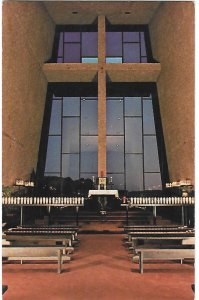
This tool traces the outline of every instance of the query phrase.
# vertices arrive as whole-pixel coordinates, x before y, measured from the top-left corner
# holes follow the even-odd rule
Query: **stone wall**
[[[149,25],[153,55],[156,60],[161,63],[161,72],[157,82],[161,113],[166,147],[169,172],[171,181],[175,181],[180,179],[189,178],[194,182],[194,4],[191,2],[163,2],[160,6]]]
[[[47,81],[42,70],[43,63],[50,58],[52,49],[54,35],[55,25],[48,14],[44,6],[39,2],[3,2],[2,14],[3,22],[3,58],[3,90],[2,107],[3,129],[2,133],[3,141],[3,177],[2,181],[3,185],[12,185],[16,178],[28,179],[33,168],[36,168],[40,138],[47,87]]]

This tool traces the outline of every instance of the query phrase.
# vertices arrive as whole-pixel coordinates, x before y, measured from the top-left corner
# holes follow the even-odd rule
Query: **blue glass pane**
[[[86,57],[82,57],[82,63],[98,63],[98,58],[96,57],[95,59],[94,57],[92,58],[88,57],[90,58],[87,57],[86,59]]]
[[[70,177],[74,180],[79,179],[79,154],[63,154],[62,157],[62,177]]]
[[[82,56],[92,56],[97,57],[98,55],[98,36],[97,32],[82,32]]]
[[[65,117],[67,118],[63,118],[62,145],[62,152],[65,153],[78,153],[79,151],[79,118],[77,117]]]
[[[65,32],[64,35],[64,41],[67,42],[80,42],[80,32]]]
[[[55,100],[53,101],[52,102],[52,107],[51,114],[50,125],[49,134],[53,135],[58,134],[58,135],[61,134],[61,108],[62,102],[60,101]]]
[[[125,63],[132,62],[136,63],[140,62],[140,45],[136,43],[126,43],[123,45],[124,53],[124,61]]]
[[[53,100],[62,100],[62,97],[55,96],[53,93],[53,98],[52,96]]]
[[[119,135],[124,134],[124,130],[123,113],[123,100],[107,100],[107,134],[112,135]]]
[[[106,56],[122,56],[122,32],[107,32],[106,35]]]
[[[44,176],[55,176],[60,177],[60,173],[55,173],[57,172],[53,173],[49,172],[44,172]]]
[[[152,101],[150,100],[143,100],[143,124],[144,134],[155,134],[154,114],[153,113]]]
[[[125,155],[126,163],[126,189],[129,191],[142,191],[143,189],[143,160],[142,155],[138,154],[127,154]]]
[[[61,32],[60,35],[59,40],[58,53],[58,57],[62,57],[63,55],[63,32]]]
[[[146,48],[145,41],[144,32],[141,32],[141,55],[143,56],[147,56],[146,52]]]
[[[124,172],[124,137],[122,136],[107,136],[107,172],[112,173],[119,173]]]
[[[137,42],[141,41],[139,39],[139,32],[123,32],[123,42]]]
[[[84,135],[97,135],[98,131],[98,101],[96,100],[86,100],[86,97],[84,101],[82,98],[81,103],[81,134]]]
[[[126,153],[142,153],[142,118],[138,117],[134,118],[127,118],[129,117],[125,118],[125,149]]]
[[[97,173],[98,165],[98,137],[96,136],[82,136],[81,139],[81,173],[90,172],[88,173],[93,173],[93,172]]]
[[[64,97],[63,100],[63,116],[79,116],[80,114],[80,98],[78,97]]]
[[[113,189],[123,190],[125,189],[124,184],[124,174],[116,174],[108,173],[107,175],[110,180],[110,177],[112,177],[113,185]]]
[[[141,97],[125,97],[125,116],[142,116],[141,103]]]
[[[122,63],[122,57],[107,57],[106,59],[106,63]]]
[[[141,57],[141,62],[143,63],[147,63],[148,62],[147,57]]]
[[[49,136],[48,139],[47,154],[46,159],[45,172],[60,172],[60,168],[61,144],[61,136]]]
[[[76,62],[80,62],[80,44],[78,43],[68,43],[64,45],[64,62],[74,63]]]
[[[160,172],[159,161],[157,145],[156,136],[144,136],[144,171],[147,172]]]
[[[161,176],[160,173],[146,173],[144,174],[145,178],[145,189],[148,190],[161,190],[162,188]]]

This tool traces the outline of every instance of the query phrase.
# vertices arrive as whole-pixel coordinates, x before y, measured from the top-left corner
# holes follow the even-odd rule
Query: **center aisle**
[[[60,275],[56,273],[56,265],[49,264],[35,265],[37,264],[11,265],[3,265],[3,284],[8,284],[9,288],[4,296],[4,300],[69,300],[146,300],[144,299],[153,300],[189,300],[195,298],[190,286],[194,281],[194,270],[193,265],[187,264],[180,265],[176,263],[146,264],[144,275],[138,274],[138,264],[134,265],[134,270],[132,273],[132,267],[131,256],[123,245],[122,240],[125,235],[119,234],[81,234],[79,249],[75,249],[74,258],[70,263],[64,264],[63,269],[64,272]]]

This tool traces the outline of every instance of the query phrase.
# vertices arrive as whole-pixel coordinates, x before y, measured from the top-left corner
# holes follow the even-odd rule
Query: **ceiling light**
[[[78,12],[77,11],[73,11],[72,14],[78,14]]]
[[[126,10],[125,14],[131,14],[131,12],[127,11]]]

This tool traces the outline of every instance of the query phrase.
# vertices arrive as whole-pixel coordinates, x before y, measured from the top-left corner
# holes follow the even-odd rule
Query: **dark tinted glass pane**
[[[98,37],[97,32],[83,32],[82,35],[82,56],[93,56],[97,57],[98,55]]]
[[[111,188],[119,190],[124,190],[124,174],[115,174],[109,173],[108,175],[109,181],[111,176],[112,177],[113,187]]]
[[[138,154],[127,154],[125,155],[126,163],[126,189],[129,191],[142,191],[143,189],[143,160],[142,155]]]
[[[80,98],[78,97],[64,97],[63,100],[63,116],[79,116],[80,114]]]
[[[97,171],[96,173],[92,172],[93,173],[80,173],[80,178],[88,179],[93,180],[93,176],[92,178],[93,175],[95,177],[95,181],[98,176]]]
[[[148,62],[147,57],[141,57],[141,62],[143,63],[147,63]]]
[[[63,32],[61,32],[60,35],[59,41],[58,52],[58,56],[61,57],[63,56]]]
[[[142,118],[137,117],[135,118],[125,118],[125,144],[126,150],[125,148],[126,153],[142,153]]]
[[[106,63],[122,63],[122,57],[107,57],[106,59]]]
[[[92,173],[92,172],[96,173],[98,168],[97,166],[98,158],[98,154],[97,150],[98,144],[98,137],[96,136],[82,136],[81,139],[81,173],[87,172]]]
[[[139,44],[133,43],[126,43],[123,45],[124,51],[124,62],[133,62],[137,63],[140,62],[140,48]]]
[[[156,136],[144,136],[144,171],[147,172],[160,172],[159,163],[158,151],[157,146]]]
[[[64,35],[64,41],[67,42],[80,42],[80,32],[65,32]]]
[[[139,32],[123,32],[123,42],[139,42]]]
[[[98,131],[98,102],[95,100],[86,100],[86,97],[85,100],[81,100],[81,134],[88,135],[97,135]]]
[[[74,63],[76,62],[80,62],[80,44],[78,43],[74,43],[68,44],[68,43],[64,45],[64,62]]]
[[[114,172],[115,173],[119,173],[124,172],[124,137],[118,136],[107,136],[107,171],[110,173]]]
[[[161,190],[162,188],[161,176],[160,173],[145,173],[145,189],[152,190]]]
[[[124,133],[123,114],[123,100],[107,100],[107,134],[122,134]]]
[[[152,101],[150,100],[143,100],[143,120],[144,134],[155,134],[155,130],[154,117],[153,112]]]
[[[62,141],[62,152],[65,153],[72,153],[79,152],[79,118],[77,117],[72,117],[74,118],[66,117],[68,118],[63,118],[63,122]]]
[[[122,33],[120,32],[107,32],[106,35],[106,56],[122,56]]]
[[[125,97],[125,116],[140,116],[142,115],[141,106],[141,97]]]
[[[57,63],[63,63],[63,58],[57,58]]]
[[[60,172],[60,161],[61,143],[61,137],[59,136],[49,136],[48,139],[47,154],[46,161],[45,172]]]
[[[62,157],[62,177],[70,177],[74,180],[75,179],[79,179],[79,154],[63,154]]]
[[[147,56],[146,51],[146,47],[145,43],[144,32],[141,32],[141,55],[143,56]]]
[[[51,114],[50,125],[49,134],[53,135],[54,134],[61,134],[61,109],[62,101],[59,101],[56,100],[52,101],[52,107]]]

